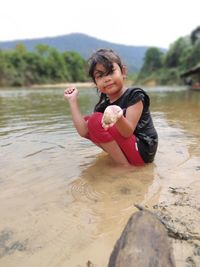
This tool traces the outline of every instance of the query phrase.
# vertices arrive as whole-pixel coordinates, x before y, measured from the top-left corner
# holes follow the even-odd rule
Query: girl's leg
[[[116,163],[126,166],[130,166],[130,164],[124,154],[119,146],[115,140],[105,143],[100,143],[99,146],[109,154]]]
[[[93,142],[98,146],[100,147],[109,154],[114,161],[119,164],[126,166],[130,166],[130,164],[127,159],[126,157],[117,143],[113,138],[108,132],[104,130],[101,124],[102,113],[97,112],[93,114],[88,116],[85,116],[85,119],[88,123],[88,127],[89,133],[87,137],[89,139]]]
[[[143,165],[144,163],[137,149],[136,139],[134,135],[130,138],[126,138],[122,137],[114,126],[106,130],[101,126],[102,113],[96,112],[90,116],[86,116],[85,119],[88,123],[88,129],[89,133],[87,137],[89,139],[97,145],[101,147],[103,149],[118,163],[126,165],[131,165],[129,164],[138,165]]]

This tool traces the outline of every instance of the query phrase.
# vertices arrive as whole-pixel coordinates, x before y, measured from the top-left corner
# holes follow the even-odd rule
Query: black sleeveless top
[[[136,128],[134,132],[135,137],[136,136],[138,148],[140,154],[144,161],[144,162],[149,163],[147,162],[152,162],[155,156],[158,144],[158,136],[153,123],[149,108],[150,104],[150,100],[148,95],[147,94],[143,89],[139,88],[128,88],[121,97],[114,102],[110,103],[108,99],[96,107],[94,111],[103,113],[106,107],[110,105],[116,105],[120,106],[123,110],[124,114],[125,117],[126,115],[126,110],[129,106],[133,105],[138,102],[141,101],[143,102],[143,111],[140,119]]]

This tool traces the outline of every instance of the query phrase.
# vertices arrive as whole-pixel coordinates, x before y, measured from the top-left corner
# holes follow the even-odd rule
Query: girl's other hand
[[[76,87],[67,87],[69,88],[65,89],[64,94],[64,99],[70,101],[74,99],[76,99],[77,95],[78,95],[78,91]]]
[[[112,106],[108,106],[105,110],[102,118],[102,127],[105,129],[109,129],[107,128],[112,127],[123,114],[123,111],[119,106],[115,105],[110,105]]]

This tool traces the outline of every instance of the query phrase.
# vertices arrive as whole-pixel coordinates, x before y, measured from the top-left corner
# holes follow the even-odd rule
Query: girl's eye
[[[94,75],[95,79],[99,79],[108,75],[112,75],[115,71],[116,69],[113,68],[111,71],[103,72],[99,72]]]
[[[112,70],[112,73],[114,73],[116,69],[114,67]]]
[[[100,73],[100,74],[97,76],[101,78],[102,77],[106,75],[104,73]]]
[[[106,75],[102,72],[100,72],[94,75],[95,79],[98,79],[103,77],[104,76]]]

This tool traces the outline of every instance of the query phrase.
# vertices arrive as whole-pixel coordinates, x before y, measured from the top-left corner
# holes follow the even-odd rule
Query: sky
[[[110,42],[128,45],[143,46],[152,46],[165,48],[169,48],[171,44],[179,38],[188,35],[198,26],[200,26],[200,0],[102,0],[0,0],[0,41],[28,39],[43,37],[53,37],[73,33],[83,33],[96,38]]]

